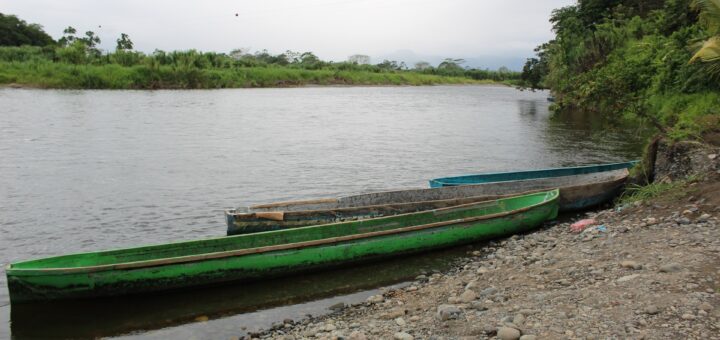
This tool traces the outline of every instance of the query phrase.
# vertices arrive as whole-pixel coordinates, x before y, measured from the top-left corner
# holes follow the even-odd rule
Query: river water
[[[278,200],[313,198],[408,187],[424,187],[430,178],[487,171],[555,167],[630,160],[639,157],[642,138],[636,131],[596,129],[591,122],[575,117],[551,119],[545,92],[526,92],[499,86],[437,86],[429,87],[326,87],[175,91],[73,91],[0,89],[0,262],[4,265],[16,261],[45,256],[225,235],[223,209]],[[453,250],[386,264],[374,264],[342,274],[365,273],[346,282],[333,282],[337,275],[303,276],[312,292],[305,288],[283,295],[295,298],[278,300],[270,285],[243,287],[254,299],[248,303],[231,287],[216,295],[180,300],[176,297],[146,303],[145,309],[164,304],[180,304],[193,313],[173,316],[174,323],[145,323],[115,314],[97,318],[93,329],[78,330],[69,320],[41,335],[68,336],[152,335],[144,330],[161,329],[160,337],[180,328],[202,338],[217,320],[233,319],[226,334],[234,334],[243,315],[253,324],[259,324],[256,314],[269,308],[287,308],[263,320],[303,311],[315,311],[317,306],[304,304],[342,294],[360,299],[376,288],[409,279],[419,271],[444,266],[457,255]],[[16,338],[35,335],[32,318],[39,316],[39,311],[18,306],[13,312],[12,328],[0,325],[0,338],[9,336],[10,328]],[[10,325],[10,304],[4,274],[0,279],[0,322]],[[234,301],[238,303],[219,306],[193,305],[198,300]],[[414,269],[394,276],[406,262],[418,262]],[[135,309],[119,301],[112,310]],[[276,284],[285,287],[290,281],[279,280]],[[213,316],[205,323],[202,315]]]

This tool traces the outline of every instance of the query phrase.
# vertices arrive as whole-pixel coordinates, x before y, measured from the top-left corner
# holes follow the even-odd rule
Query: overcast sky
[[[226,52],[241,47],[280,53],[286,50],[314,52],[323,59],[341,61],[353,54],[372,55],[374,63],[378,57],[409,54],[461,58],[488,56],[521,59],[532,56],[532,48],[552,37],[548,19],[552,9],[574,4],[571,0],[269,0],[207,0],[203,1],[165,0],[126,0],[120,1],[98,0],[0,0],[0,12],[15,15],[28,22],[41,24],[51,36],[58,39],[69,24],[80,32],[95,31],[102,38],[102,48],[112,50],[120,33],[128,33],[137,50],[151,53],[154,49],[171,50],[196,49],[204,51]]]

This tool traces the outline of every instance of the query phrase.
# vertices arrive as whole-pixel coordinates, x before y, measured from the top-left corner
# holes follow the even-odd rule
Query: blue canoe
[[[617,196],[622,188],[628,173],[628,169],[632,167],[640,161],[630,161],[628,162],[561,168],[490,173],[433,179],[429,182],[431,188],[466,186],[490,185],[509,188],[514,188],[521,184],[529,181],[548,180],[556,181],[560,190],[560,211],[581,210],[607,202]],[[609,177],[606,181],[593,183],[584,178],[587,176],[596,176]],[[574,182],[568,186],[567,181]]]
[[[598,173],[631,168],[640,161],[628,161],[630,162],[617,163],[572,167],[531,170],[490,173],[484,173],[472,175],[449,177],[433,179],[429,181],[431,188],[464,185],[515,181],[568,176]]]

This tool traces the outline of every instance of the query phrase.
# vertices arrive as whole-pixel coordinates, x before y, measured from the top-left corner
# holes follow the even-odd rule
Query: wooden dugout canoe
[[[613,163],[594,165],[571,167],[531,170],[503,172],[490,173],[440,178],[429,180],[430,188],[487,183],[504,182],[544,178],[548,178],[587,174],[598,173],[631,168],[640,161],[628,161],[630,162]]]
[[[210,239],[53,257],[10,264],[6,269],[11,303],[124,295],[184,288],[235,281],[247,281],[396,255],[416,252],[514,234],[533,229],[545,221],[557,217],[559,191],[554,190],[515,197],[379,218]]]
[[[408,213],[501,198],[519,194],[560,188],[559,206],[561,211],[578,210],[602,203],[616,196],[628,177],[628,171],[625,169],[599,173],[483,184],[473,185],[377,192],[335,198],[271,203],[226,211],[227,234],[232,235],[354,220]]]

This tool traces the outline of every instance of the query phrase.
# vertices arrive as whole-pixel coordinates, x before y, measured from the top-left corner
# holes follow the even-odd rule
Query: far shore
[[[232,89],[243,89],[298,88],[339,88],[362,87],[413,87],[436,86],[451,86],[455,87],[476,86],[490,86],[513,87],[514,85],[508,82],[501,82],[490,80],[480,80],[467,83],[442,83],[420,84],[325,84],[314,83],[298,84],[283,84],[275,86],[256,86],[234,87],[202,88],[180,88],[176,87],[144,88],[69,88],[51,87],[40,84],[30,84],[12,83],[0,84],[0,89],[23,89],[56,90],[137,90],[144,91],[167,90],[209,90]]]

